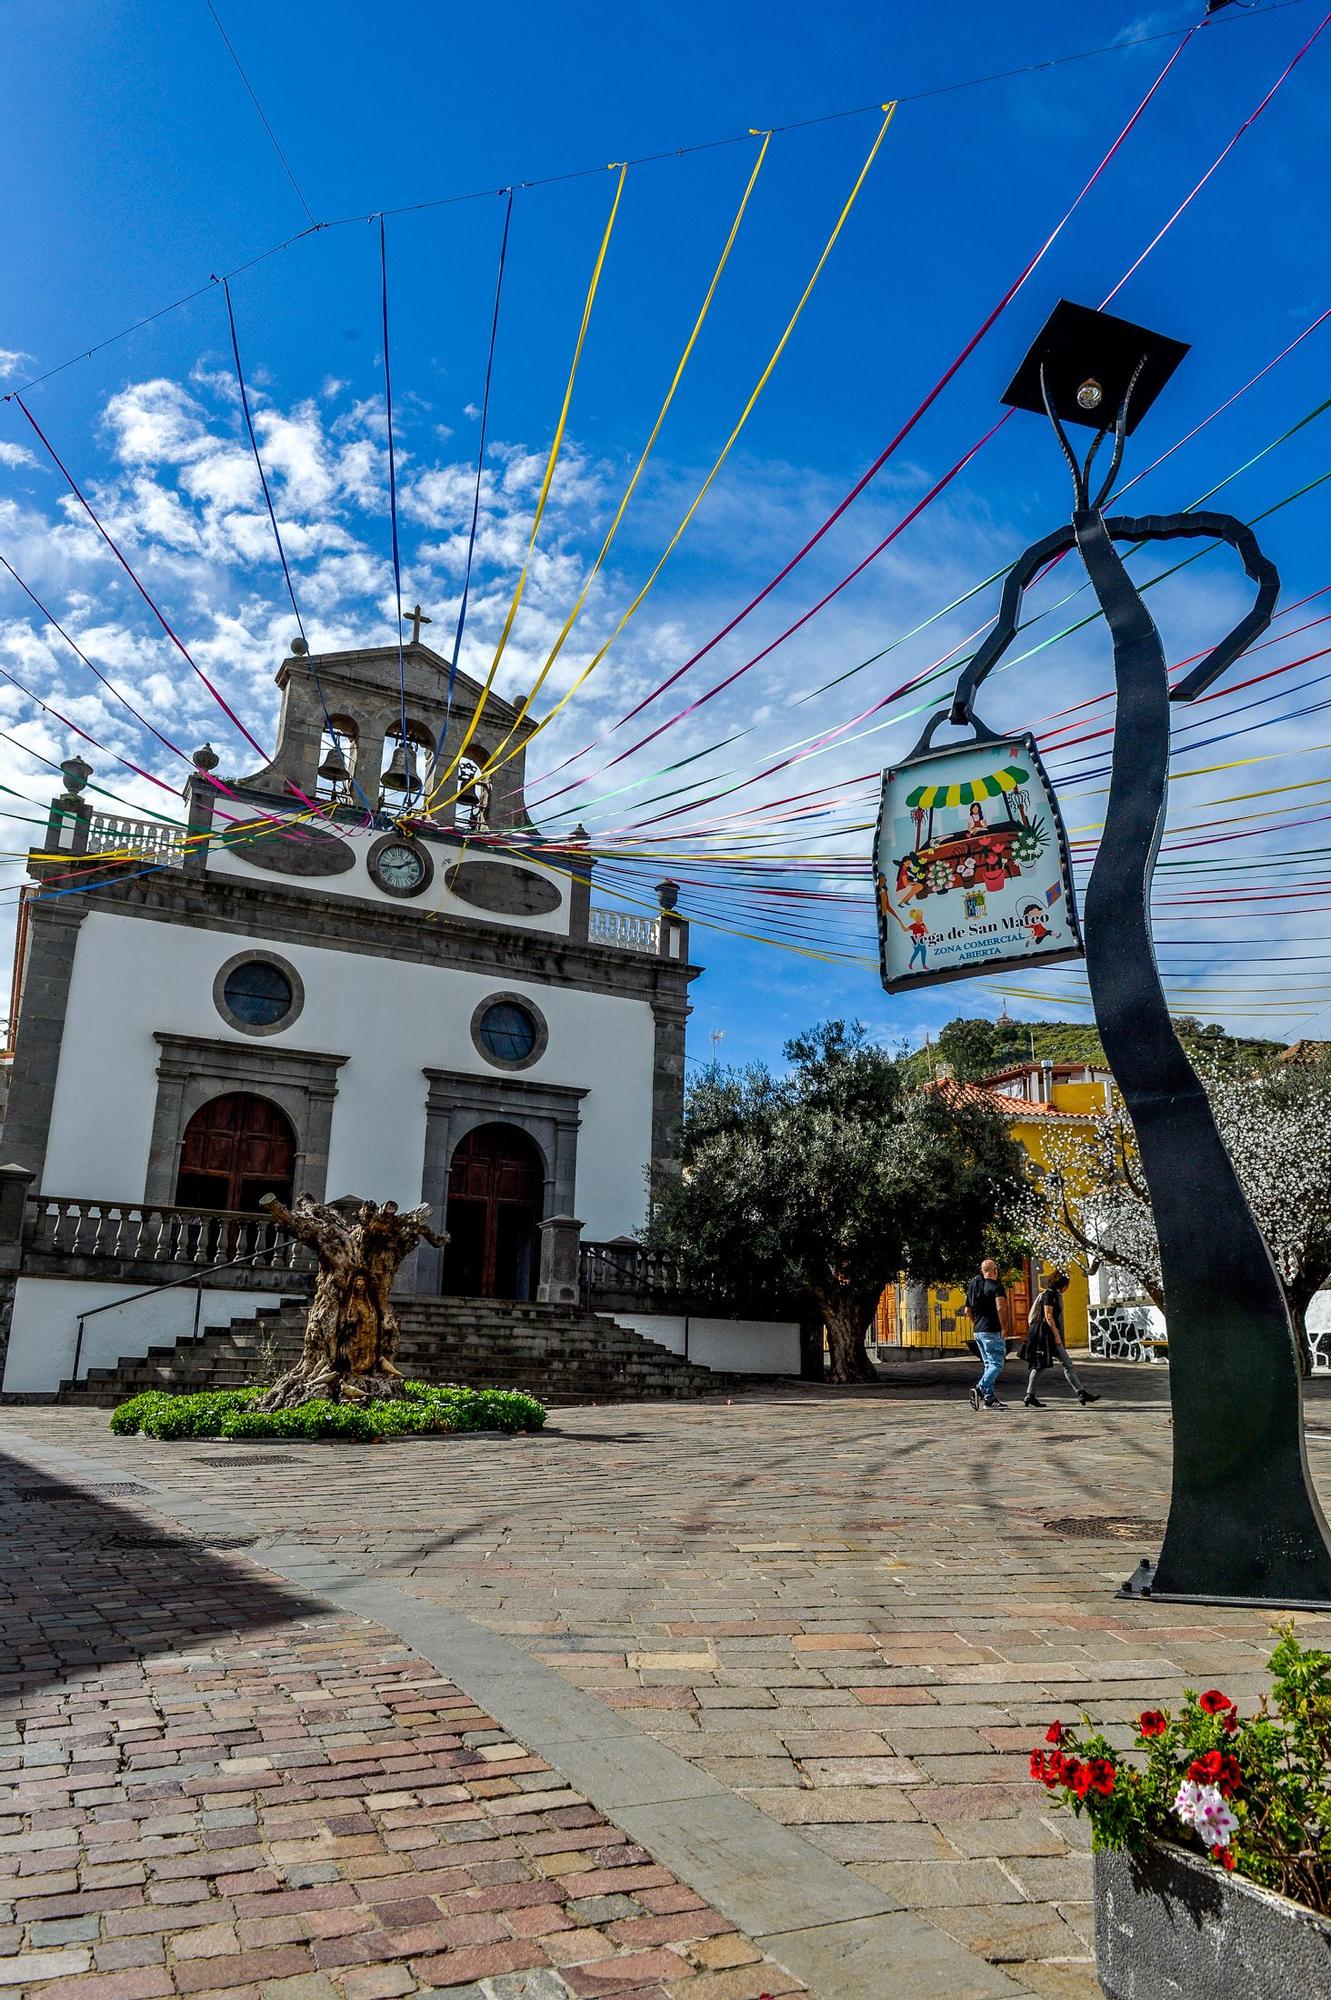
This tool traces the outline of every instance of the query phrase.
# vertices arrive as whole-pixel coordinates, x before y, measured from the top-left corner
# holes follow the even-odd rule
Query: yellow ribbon
[[[523,564],[480,698],[457,751],[433,789],[437,792],[459,765],[481,719],[524,594],[532,556],[560,454],[577,373],[626,178],[627,166],[620,164],[615,192],[592,272],[563,399],[540,490]]]

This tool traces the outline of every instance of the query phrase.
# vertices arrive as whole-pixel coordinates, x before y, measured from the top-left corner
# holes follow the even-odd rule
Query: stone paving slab
[[[1258,1610],[1117,1602],[1116,1585],[1156,1543],[1149,1525],[1135,1538],[1074,1539],[1045,1524],[1105,1516],[1163,1522],[1168,1497],[1167,1372],[1092,1365],[1103,1403],[976,1416],[965,1403],[966,1366],[929,1364],[883,1388],[823,1393],[777,1388],[719,1404],[561,1409],[547,1434],[510,1440],[457,1439],[367,1448],[295,1447],[230,1473],[203,1463],[217,1448],[110,1439],[101,1412],[24,1409],[0,1413],[0,1434],[21,1450],[95,1451],[115,1476],[160,1483],[178,1507],[242,1509],[262,1563],[281,1548],[320,1593],[348,1571],[483,1628],[457,1657],[517,1691],[489,1635],[538,1662],[568,1694],[531,1698],[532,1729],[552,1728],[567,1706],[566,1740],[612,1741],[617,1721],[648,1735],[707,1780],[698,1802],[726,1793],[879,1893],[878,1938],[896,1903],[1031,1993],[1070,2000],[1093,1996],[1085,1828],[1046,1806],[1026,1774],[1026,1752],[1053,1714],[1087,1710],[1123,1740],[1138,1709],[1214,1681],[1245,1703],[1264,1687],[1270,1619]],[[1325,1498],[1331,1494],[1331,1385],[1315,1383],[1310,1397],[1309,1452]],[[563,1763],[504,1714],[506,1728],[558,1769]],[[1299,1619],[1306,1634],[1331,1638],[1331,1619]],[[609,1815],[632,1832],[629,1803]]]
[[[201,1607],[179,1572],[180,1561],[207,1562],[209,1545],[245,1542],[245,1517],[196,1496],[170,1501],[151,1483],[132,1488],[143,1499],[109,1508],[97,1488],[124,1495],[95,1455],[46,1445],[34,1462],[70,1480],[35,1508],[66,1558],[82,1533],[115,1552],[146,1535],[171,1574],[154,1576],[153,1603],[185,1602],[205,1626],[236,1615],[251,1623],[244,1571],[277,1623],[307,1609],[323,1641],[330,1598],[343,1614],[342,1647],[398,1642],[417,1670],[405,1679],[407,1714],[450,1731],[445,1740],[368,1739],[362,1726],[373,1688],[347,1687],[345,1661],[337,1664],[330,1737],[344,1807],[360,1802],[417,1833],[376,1858],[358,1838],[351,1875],[384,1874],[386,1882],[358,1891],[377,1930],[301,1949],[304,1935],[279,1865],[345,1851],[328,1833],[366,1834],[371,1819],[347,1812],[272,1843],[266,1818],[233,1834],[223,1859],[151,1855],[146,1894],[172,1907],[149,1918],[165,1960],[129,1982],[150,1995],[215,1990],[189,1960],[216,1957],[228,1991],[362,1998],[357,1974],[337,1975],[343,1965],[391,1967],[396,1991],[453,1990],[463,1982],[549,1970],[539,1991],[586,1995],[764,1996],[811,1990],[844,2000],[875,2000],[890,1981],[911,1994],[953,1993],[960,2000],[1019,2000],[1020,1988],[942,1931],[898,1912],[888,1898],[497,1635],[289,1542],[271,1541],[261,1569],[239,1558],[240,1586],[225,1607]],[[271,1810],[270,1772],[288,1765],[307,1774],[297,1798],[329,1789],[313,1770],[326,1759],[323,1746],[281,1748],[295,1731],[252,1715],[254,1754],[215,1762],[208,1731],[168,1739],[205,1755],[153,1760],[168,1781],[158,1792],[257,1797]],[[100,1918],[88,1913],[51,1941],[91,1946],[57,1961],[43,1953],[44,1930],[14,1930],[11,1974],[34,1991],[100,1996]],[[526,1859],[533,1829],[558,1869],[557,1883],[507,1874],[502,1885],[443,1866],[433,1828],[483,1813],[495,1826],[501,1859]],[[227,1923],[226,1897],[210,1900],[198,1877],[280,1893],[259,1906],[283,1919],[279,1956],[246,1950],[245,1926]],[[118,1627],[99,1634],[106,1579],[97,1576],[85,1612],[64,1620],[44,1595],[33,1599],[32,1635],[43,1643],[75,1623],[74,1663],[101,1641],[114,1653],[127,1650]],[[33,1721],[23,1701],[17,1717],[24,1757],[67,1764],[76,1715],[56,1713],[45,1752],[30,1749]],[[58,1799],[76,1812],[91,1800],[62,1767]],[[218,1685],[251,1678],[221,1650]],[[33,1650],[21,1642],[0,1664],[21,1669]],[[284,1580],[309,1595],[287,1606],[274,1586]],[[486,1687],[486,1714],[454,1681]],[[86,1912],[98,1898],[79,1880],[74,1901]],[[175,1663],[151,1658],[139,1668],[149,1680]],[[200,1538],[191,1544],[161,1533],[176,1525]],[[675,1857],[675,1877],[657,1863],[663,1852]],[[30,1697],[34,1675],[11,1675]],[[498,1723],[523,1722],[521,1742]]]
[[[178,1994],[225,2000],[373,2000],[436,1991],[501,2000],[567,2000],[632,1993],[636,2000],[731,2000],[807,1989],[392,1631],[284,1585],[272,1573],[163,1532],[162,1514],[83,1497],[50,1481],[45,1501],[18,1501],[12,1476],[3,1482],[9,1604],[0,1669],[0,1992],[62,2000],[149,2000]]]

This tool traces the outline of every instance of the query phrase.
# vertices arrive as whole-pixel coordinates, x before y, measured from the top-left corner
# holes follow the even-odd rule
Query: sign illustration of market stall
[[[885,772],[874,859],[882,980],[886,990],[976,975],[1016,961],[1059,962],[1082,954],[1064,832],[1053,793],[1030,735],[1000,738],[976,722],[972,739],[934,750],[931,739],[945,714],[935,715],[909,759]]]

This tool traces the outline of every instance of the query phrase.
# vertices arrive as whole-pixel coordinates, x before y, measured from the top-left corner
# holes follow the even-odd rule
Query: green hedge
[[[111,1416],[110,1427],[117,1435],[144,1434],[164,1440],[187,1438],[265,1438],[312,1439],[335,1437],[366,1441],[395,1436],[456,1431],[497,1430],[511,1433],[539,1429],[546,1421],[546,1409],[536,1398],[519,1391],[478,1390],[457,1386],[437,1386],[407,1381],[404,1399],[356,1405],[321,1400],[266,1414],[251,1407],[265,1392],[262,1387],[188,1394],[148,1391],[120,1404]]]

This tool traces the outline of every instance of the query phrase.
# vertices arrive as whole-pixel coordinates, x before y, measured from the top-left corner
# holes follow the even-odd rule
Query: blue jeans
[[[1006,1361],[1006,1344],[1002,1332],[976,1331],[975,1338],[985,1365],[978,1386],[980,1394],[985,1401],[991,1400]]]

